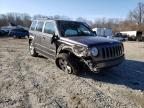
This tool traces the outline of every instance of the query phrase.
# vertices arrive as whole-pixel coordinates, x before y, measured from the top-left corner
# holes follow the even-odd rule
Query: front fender
[[[57,51],[57,55],[63,52],[69,52],[73,54],[74,54],[73,51],[73,50],[72,46],[62,44],[58,47]]]
[[[74,55],[75,57],[80,58],[84,56],[78,53],[74,52],[74,48],[73,47],[75,46],[62,45],[58,48],[57,53],[57,55],[61,53],[65,53]]]

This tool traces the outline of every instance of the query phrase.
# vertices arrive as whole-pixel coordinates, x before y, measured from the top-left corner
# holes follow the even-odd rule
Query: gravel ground
[[[125,48],[126,60],[124,63],[117,67],[111,68],[113,69],[106,70],[98,74],[85,72],[82,73],[78,76],[73,75],[69,75],[63,72],[56,67],[54,61],[50,59],[47,59],[41,56],[36,58],[30,56],[28,52],[28,43],[26,39],[18,39],[4,38],[0,38],[0,108],[144,108],[144,43],[140,42],[141,43],[135,42],[125,42],[124,44]]]

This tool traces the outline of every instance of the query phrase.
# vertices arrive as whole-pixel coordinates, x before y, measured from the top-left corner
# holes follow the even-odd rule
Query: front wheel
[[[72,55],[64,54],[66,53],[62,53],[58,55],[56,59],[56,64],[60,69],[69,74],[75,74],[75,75],[79,73],[78,62],[76,62],[76,57],[75,59]]]
[[[36,52],[32,42],[30,42],[29,47],[29,51],[31,56],[36,57],[38,54]]]

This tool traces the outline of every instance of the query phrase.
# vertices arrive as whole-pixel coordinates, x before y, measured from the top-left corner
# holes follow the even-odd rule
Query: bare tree
[[[0,14],[0,27],[4,26],[8,26],[10,24],[17,25],[26,26],[24,27],[29,27],[31,23],[31,18],[28,14],[24,13],[7,13],[6,15],[2,14],[1,16]]]
[[[0,17],[0,27],[3,26],[4,26],[8,25],[7,16],[3,14],[1,14]]]
[[[130,11],[128,15],[128,19],[132,22],[134,22],[138,24],[138,25],[142,25],[140,24],[144,23],[144,3],[140,3],[142,2],[138,3],[137,7],[132,11]]]

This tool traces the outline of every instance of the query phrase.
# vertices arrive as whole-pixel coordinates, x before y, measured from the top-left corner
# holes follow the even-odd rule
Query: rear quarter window
[[[31,25],[30,31],[31,30],[35,30],[37,21],[33,21]]]

